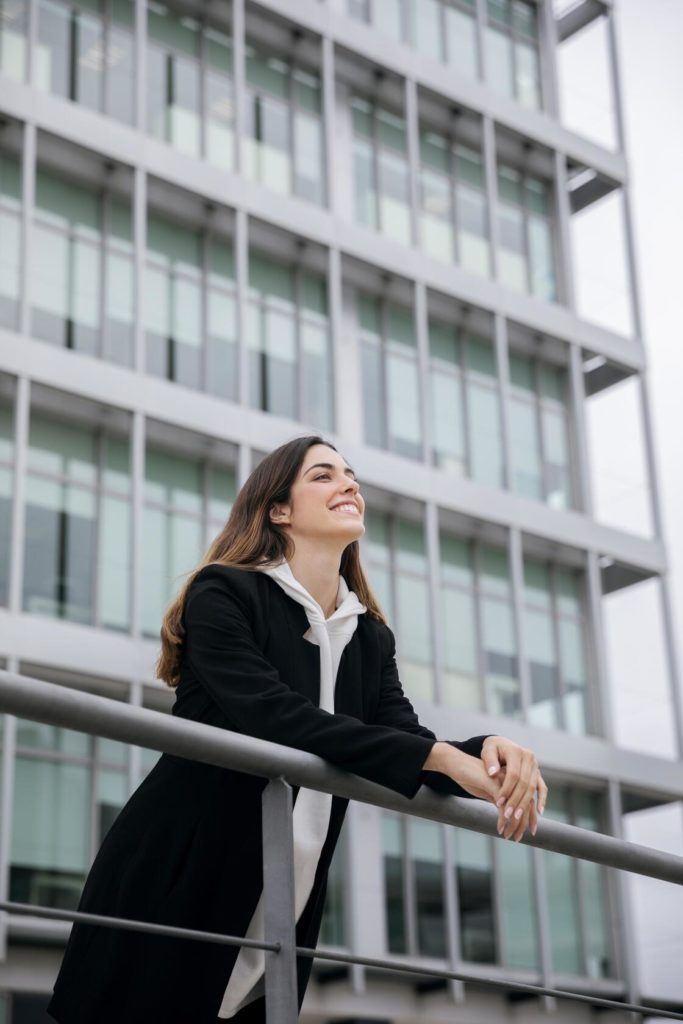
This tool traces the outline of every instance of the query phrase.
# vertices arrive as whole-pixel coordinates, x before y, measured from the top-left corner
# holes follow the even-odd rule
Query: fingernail
[[[512,816],[513,809],[512,807],[508,807],[506,810],[504,815],[506,819],[508,819]]]
[[[522,809],[520,806],[515,812],[515,817],[517,820],[521,817],[522,813]]]
[[[537,828],[535,827],[533,827],[531,831],[532,831],[532,835],[536,835]]]
[[[540,805],[539,806],[539,811],[542,815],[544,811],[544,805],[542,804]]]
[[[497,800],[496,805],[496,806],[500,807],[505,801],[505,797],[501,797]]]
[[[494,766],[489,767],[488,772],[490,776],[494,774],[498,769],[498,767],[494,765]]]

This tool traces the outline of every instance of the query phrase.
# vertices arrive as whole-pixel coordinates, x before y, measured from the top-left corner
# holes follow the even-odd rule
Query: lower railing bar
[[[371,958],[348,954],[324,952],[320,950],[296,946],[296,955],[379,968],[419,975],[424,975],[446,980],[453,979],[505,989],[513,989],[540,995],[550,995],[579,1001],[624,1011],[634,1011],[639,1013],[678,1020],[683,1020],[683,1014],[637,1004],[633,1004],[577,993],[567,990],[556,989],[515,981],[484,977],[463,972],[432,968],[413,963],[397,962],[381,958]]]
[[[353,964],[424,976],[459,980],[469,983],[528,992],[533,994],[556,996],[619,1010],[638,1012],[642,1014],[683,1021],[683,1014],[637,1004],[631,1004],[559,989],[555,989],[516,981],[482,977],[481,975],[429,967],[422,964],[379,958],[372,958],[338,952],[328,952],[307,947],[294,946],[294,956],[303,956],[335,962]],[[270,943],[238,937],[226,936],[215,933],[103,916],[6,901],[0,901],[0,909],[19,914],[31,915],[56,919],[75,920],[99,925],[126,928],[230,945],[246,945],[277,953],[282,949],[280,943]]]
[[[227,936],[217,933],[140,921],[112,917],[76,911],[63,910],[27,904],[5,901],[0,901],[0,909],[21,915],[37,916],[60,920],[66,920],[133,930],[177,937],[209,941],[229,945],[249,946],[275,952],[280,952],[280,943],[266,942],[239,937]]]

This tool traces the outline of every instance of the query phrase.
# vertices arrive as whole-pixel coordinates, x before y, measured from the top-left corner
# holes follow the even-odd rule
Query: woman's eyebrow
[[[321,463],[323,462],[314,464],[307,469],[304,474],[305,475],[313,469],[321,467],[332,470],[335,468],[333,464],[329,463]],[[352,476],[356,481],[357,479],[355,472],[349,467],[345,468],[345,473]]]

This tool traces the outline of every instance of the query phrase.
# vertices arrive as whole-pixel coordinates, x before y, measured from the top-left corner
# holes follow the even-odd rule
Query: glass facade
[[[20,285],[21,222],[22,210],[21,166],[19,159],[14,154],[0,150],[0,326],[14,329],[18,328]]]
[[[130,626],[130,465],[127,439],[43,415],[37,411],[31,416],[27,464],[23,596],[23,609],[31,613],[118,630],[128,630]]]
[[[538,725],[561,729],[572,734],[581,735],[592,732],[587,695],[588,677],[584,602],[581,571],[558,566],[550,566],[530,557],[524,561],[525,602],[524,617],[531,685],[530,721]]]
[[[147,0],[147,77],[146,100],[147,131],[151,135],[168,143],[189,156],[200,157],[223,170],[232,170],[234,166],[234,96],[232,38],[224,29],[179,12],[157,0]]]
[[[166,450],[157,445],[149,444],[146,452],[144,498],[142,579],[142,630],[144,635],[157,638],[161,619],[166,607],[229,516],[236,491],[234,469]]]
[[[362,377],[365,437],[366,444],[392,451],[410,458],[419,459],[422,455],[422,435],[418,357],[412,310],[398,304],[358,292],[357,303],[361,373]]]
[[[14,464],[15,454],[13,406],[9,398],[0,392],[0,607],[8,605],[12,530],[12,498],[14,490]]]
[[[566,508],[573,505],[570,457],[570,434],[567,408],[568,404],[566,368],[535,360],[511,351],[509,358],[510,376],[510,419],[512,446],[512,489],[523,496],[543,501],[554,508]]]
[[[542,912],[552,937],[552,970],[560,975],[614,978],[614,962],[609,931],[610,903],[604,866],[543,850],[543,907],[539,907],[535,897],[534,866],[530,848],[511,842],[502,843],[478,833],[385,811],[382,815],[383,892],[386,952],[447,959],[449,924],[454,922],[459,951],[458,960],[475,964],[496,964],[512,969],[536,971],[540,968],[539,916]],[[603,830],[604,799],[602,793],[563,785],[551,787],[545,813],[548,818],[599,832]],[[453,875],[453,897],[448,896],[447,873]]]
[[[485,0],[483,34],[481,41],[477,23],[476,0],[347,0],[349,15],[368,24],[394,41],[413,48],[431,60],[445,64],[459,75],[472,79],[483,79],[488,86],[528,107],[540,109],[543,103],[541,84],[540,48],[537,4],[531,0]],[[483,47],[484,53],[484,74],[480,54]]]
[[[127,798],[126,746],[115,741],[18,718],[17,723],[9,886],[9,900],[64,909],[76,909],[87,870],[105,835]]]
[[[409,244],[412,240],[410,201],[410,186],[405,118],[399,113],[381,106],[362,96],[356,95],[352,99],[353,160],[356,220],[361,224],[376,229],[394,241]]]
[[[293,267],[257,251],[251,251],[249,262],[249,285],[247,319],[247,341],[249,354],[250,402],[253,407],[307,423],[320,430],[330,430],[333,424],[332,361],[326,279],[303,268]]]
[[[31,315],[31,333],[35,337],[59,346],[128,366],[132,364],[133,342],[133,298],[134,278],[131,207],[129,199],[61,175],[40,165],[36,174],[36,197],[31,240],[31,263],[28,274]]]
[[[605,681],[596,650],[602,639],[593,588],[626,587],[637,571],[602,570],[603,530],[596,532],[585,476],[585,398],[629,370],[629,354],[593,377],[588,362],[606,340],[570,308],[547,309],[573,294],[567,239],[567,197],[558,193],[588,151],[565,134],[563,153],[546,122],[513,108],[545,109],[544,75],[554,60],[542,22],[549,12],[530,0],[341,0],[330,19],[288,5],[267,23],[256,5],[214,5],[210,14],[177,0],[0,0],[0,617],[9,624],[55,637],[52,662],[26,672],[168,713],[173,694],[124,673],[100,685],[69,630],[90,627],[88,642],[121,645],[131,663],[151,665],[163,613],[227,519],[248,465],[292,435],[317,431],[350,448],[368,494],[361,552],[371,585],[396,635],[398,675],[407,697],[433,716],[485,716],[564,738],[600,737]],[[424,820],[368,808],[364,824],[343,830],[330,870],[320,943],[349,949],[365,925],[384,933],[386,953],[476,964],[589,979],[615,979],[619,962],[609,875],[597,865]],[[0,717],[15,762],[6,871],[10,900],[76,908],[88,866],[130,792],[156,763],[158,752],[16,718],[16,742]],[[597,769],[585,785],[552,780],[546,816],[591,830],[608,831],[605,779]],[[0,995],[0,1024],[32,1024],[43,996],[16,992],[13,980]],[[355,861],[346,844],[367,841],[376,883],[357,922]],[[21,654],[0,648],[0,665],[21,669]],[[365,23],[374,58],[353,43]]]
[[[498,167],[498,226],[500,245],[498,253],[499,281],[515,291],[525,291],[545,301],[552,302],[557,301],[556,278],[554,264],[554,249],[552,203],[552,191],[548,183],[506,163],[500,163]]]
[[[474,710],[483,710],[513,718],[523,718],[521,706],[518,657],[511,584],[506,552],[486,545],[476,545],[442,531],[440,537],[440,590],[444,654],[443,697],[445,703]]]
[[[304,67],[255,45],[246,45],[245,133],[244,140],[244,174],[276,191],[292,194],[318,204],[323,203],[325,198],[322,112],[320,76],[317,71]]]
[[[37,35],[33,66],[33,84],[36,89],[70,100],[128,123],[132,123],[134,118],[134,0],[80,0],[76,3],[68,3],[63,0],[37,0]],[[13,64],[17,70],[24,65],[17,58],[19,47],[15,41]]]
[[[420,239],[423,250],[433,258],[448,262],[456,262],[465,269],[486,276],[490,274],[490,248],[483,160],[480,151],[464,143],[453,140],[436,131],[423,127],[420,134]]]
[[[397,663],[402,683],[411,696],[428,700],[433,699],[433,658],[429,606],[429,583],[424,532],[421,524],[380,513],[366,506],[365,517],[366,531],[361,541],[361,546],[370,571],[374,589],[389,621],[395,623],[401,642]]]
[[[470,477],[493,487],[503,487],[503,458],[499,395],[495,351],[490,341],[462,328],[431,318],[428,326],[430,355],[431,461],[433,465],[456,477]]]
[[[237,355],[234,269],[232,240],[176,222],[150,209],[147,220],[147,253],[144,302],[145,340],[147,371],[154,375],[234,401],[237,397]]]

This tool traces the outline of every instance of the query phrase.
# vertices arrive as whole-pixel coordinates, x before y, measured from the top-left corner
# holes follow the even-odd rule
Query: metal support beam
[[[265,982],[266,1000],[266,1012],[268,1024],[296,1024],[298,1017],[294,888],[292,794],[291,787],[283,778],[274,778],[267,784],[262,796],[262,821],[264,896],[264,941],[280,943],[280,952],[266,954]]]

